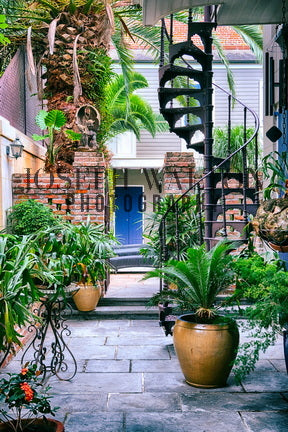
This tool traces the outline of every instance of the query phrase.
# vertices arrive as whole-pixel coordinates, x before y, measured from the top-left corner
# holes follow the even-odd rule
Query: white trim
[[[153,158],[154,159],[146,158],[142,159],[138,158],[132,158],[128,159],[122,158],[112,158],[111,163],[112,168],[126,168],[131,169],[152,168],[162,168],[164,164],[164,157],[159,159]]]

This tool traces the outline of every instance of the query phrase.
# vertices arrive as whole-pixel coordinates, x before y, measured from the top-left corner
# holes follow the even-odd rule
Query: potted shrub
[[[57,224],[58,220],[53,214],[52,210],[47,206],[33,199],[29,199],[24,201],[19,202],[13,205],[9,211],[7,219],[7,230],[13,234],[18,235],[26,235],[34,233],[39,230],[47,228]]]
[[[257,235],[267,242],[271,248],[277,251],[284,252],[288,252],[288,197],[287,193],[288,181],[288,152],[272,152],[263,159],[263,170],[264,178],[269,179],[269,183],[264,190],[263,195],[264,200],[258,208],[256,216],[252,221],[252,225]]]
[[[165,289],[160,293],[156,294],[150,301],[150,305],[169,299],[179,306],[184,314],[178,317],[173,331],[174,347],[187,383],[194,386],[207,388],[224,386],[231,370],[233,362],[236,356],[239,339],[239,332],[234,319],[220,315],[220,305],[216,305],[216,296],[232,283],[234,275],[231,264],[232,258],[228,253],[233,247],[232,243],[220,242],[207,253],[204,245],[188,249],[187,254],[188,258],[184,261],[170,260],[164,268],[149,272],[146,277],[160,276],[177,285],[177,289]]]
[[[116,242],[111,233],[106,233],[103,226],[99,224],[92,224],[89,220],[77,225],[64,223],[61,228],[61,241],[63,245],[62,253],[71,260],[71,268],[70,279],[74,287],[74,291],[72,295],[77,308],[81,311],[89,311],[94,310],[101,295],[101,287],[100,283],[105,280],[108,267],[108,258],[114,255],[113,248]]]
[[[64,432],[64,427],[62,423],[53,419],[46,418],[47,413],[54,416],[56,409],[51,407],[50,400],[51,397],[47,394],[49,387],[43,388],[42,383],[37,380],[41,373],[37,369],[36,365],[30,365],[26,364],[18,374],[14,373],[8,373],[7,377],[3,377],[0,381],[0,398],[1,404],[6,404],[8,410],[0,407],[0,414],[2,418],[0,421],[0,432]]]

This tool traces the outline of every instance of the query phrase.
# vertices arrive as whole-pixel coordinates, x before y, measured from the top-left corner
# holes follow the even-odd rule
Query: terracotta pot
[[[288,245],[279,245],[269,242],[268,243],[269,247],[275,251],[282,252],[284,252],[282,253],[288,252]]]
[[[236,323],[233,321],[214,324],[201,324],[195,323],[195,316],[191,313],[178,317],[173,332],[174,345],[179,362],[187,383],[193,386],[207,388],[224,387],[232,368],[232,363],[236,356],[239,342],[239,332]]]
[[[101,294],[99,286],[97,286],[86,284],[76,284],[75,287],[78,290],[74,292],[73,291],[72,295],[74,302],[76,306],[79,311],[91,311],[95,309],[98,302]]]
[[[32,420],[30,419],[31,420],[24,419],[26,420],[22,420],[22,424],[26,427],[23,428],[23,432],[64,432],[64,424],[54,419],[46,419],[48,420],[40,419],[36,419],[29,427],[24,425],[26,425]],[[0,423],[0,432],[13,432],[13,430],[10,425],[6,422],[7,423]]]

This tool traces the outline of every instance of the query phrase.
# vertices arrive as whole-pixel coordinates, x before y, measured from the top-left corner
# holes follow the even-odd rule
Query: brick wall
[[[13,174],[12,189],[14,202],[22,200],[33,199],[50,206],[54,213],[60,215],[71,222],[76,223],[86,220],[89,216],[91,222],[100,223],[104,223],[106,202],[105,193],[105,177],[106,163],[103,156],[94,151],[85,152],[76,152],[73,167],[73,171],[71,174],[65,173],[60,174],[54,173],[49,174],[39,170],[34,173],[27,169],[25,174]]]

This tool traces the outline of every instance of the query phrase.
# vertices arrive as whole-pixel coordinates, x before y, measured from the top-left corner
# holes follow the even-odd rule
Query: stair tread
[[[188,113],[203,114],[205,110],[203,107],[195,106],[190,106],[186,107],[179,107],[165,108],[161,108],[160,110],[162,114],[167,113],[172,113],[170,114],[176,113],[174,114],[181,113],[185,114]]]

